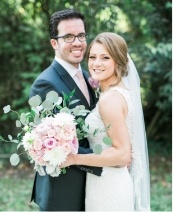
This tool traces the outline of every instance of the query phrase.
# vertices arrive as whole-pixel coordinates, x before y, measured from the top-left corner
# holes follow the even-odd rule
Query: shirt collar
[[[61,59],[56,56],[55,55],[55,59],[59,64],[63,66],[72,78],[74,78],[74,77],[76,74],[78,70],[82,71],[81,66],[79,63],[79,68],[78,69],[65,61]]]

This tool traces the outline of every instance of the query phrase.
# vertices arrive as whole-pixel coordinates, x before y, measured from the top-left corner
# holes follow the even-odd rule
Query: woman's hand
[[[75,155],[73,154],[69,154],[66,160],[60,167],[60,168],[64,168],[72,165],[75,165]]]

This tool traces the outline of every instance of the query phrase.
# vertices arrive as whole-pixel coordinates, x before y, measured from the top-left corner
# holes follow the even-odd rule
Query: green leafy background
[[[78,10],[86,15],[89,36],[88,43],[99,33],[105,31],[115,32],[123,36],[126,40],[129,48],[129,52],[137,67],[141,80],[141,89],[150,157],[152,198],[152,210],[159,211],[171,211],[171,157],[172,123],[171,119],[172,113],[172,74],[171,70],[172,60],[172,33],[171,29],[172,23],[172,2],[168,0],[67,0],[1,0],[0,5],[0,93],[0,134],[4,137],[8,137],[8,134],[17,135],[17,130],[13,121],[16,117],[15,114],[4,114],[2,108],[7,105],[11,105],[12,108],[20,113],[28,111],[28,96],[30,87],[35,78],[50,64],[54,56],[54,52],[50,46],[48,29],[48,25],[51,14],[56,11],[67,8],[73,8]],[[13,170],[15,174],[9,174],[11,168],[7,159],[9,154],[16,148],[13,145],[0,142],[0,174],[2,177],[0,183],[1,194],[0,201],[0,210],[35,210],[25,203],[20,203],[24,197],[29,196],[33,179],[25,170],[20,168]],[[20,187],[26,195],[21,194],[18,200],[13,201],[14,193],[16,198],[15,185]],[[19,185],[17,180],[13,184],[13,180],[21,171],[26,174],[19,174],[23,181]],[[87,69],[86,60],[82,65]],[[9,186],[10,184],[14,185],[14,190]],[[6,168],[5,176],[4,173],[4,163]],[[26,182],[28,190],[24,187]],[[1,182],[3,187],[8,189],[2,189]]]

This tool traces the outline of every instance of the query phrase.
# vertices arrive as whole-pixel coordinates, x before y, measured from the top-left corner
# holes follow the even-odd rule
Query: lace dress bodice
[[[88,136],[89,144],[90,142],[90,147],[92,148],[97,144],[101,144],[103,148],[104,149],[110,147],[102,142],[103,137],[107,136],[107,135],[103,121],[99,113],[98,102],[96,106],[87,117],[85,121],[88,126],[89,124],[89,129],[90,135]],[[118,91],[124,98],[127,104],[128,112],[125,120],[128,128],[131,143],[132,143],[133,133],[133,109],[131,100],[130,95],[128,90],[120,87],[112,87],[109,91],[111,90]],[[94,135],[93,134],[93,133],[96,128],[100,131]],[[104,94],[105,93],[101,94],[104,95]]]

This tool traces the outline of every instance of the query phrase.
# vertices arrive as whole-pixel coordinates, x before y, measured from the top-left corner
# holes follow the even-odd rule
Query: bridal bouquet
[[[17,139],[13,139],[11,135],[8,136],[9,140],[12,142],[18,143],[17,149],[22,145],[30,160],[34,164],[34,168],[38,171],[40,175],[44,175],[47,173],[53,177],[57,177],[61,172],[65,173],[65,169],[60,168],[61,164],[65,162],[68,155],[71,154],[77,154],[79,144],[79,140],[87,136],[88,127],[86,126],[84,121],[82,117],[86,116],[89,111],[85,109],[84,105],[77,106],[72,109],[67,108],[71,105],[77,102],[78,100],[71,101],[72,96],[74,95],[74,90],[68,95],[64,93],[63,96],[64,98],[58,96],[56,92],[52,91],[48,93],[44,102],[42,102],[41,97],[37,95],[30,98],[29,100],[29,104],[31,108],[30,112],[18,114],[16,111],[11,110],[10,105],[3,107],[4,113],[13,112],[17,113],[18,117],[16,121],[16,127],[21,127],[21,132],[17,135]],[[20,159],[19,154],[14,153],[10,158],[11,164],[15,166],[19,163]],[[1,135],[0,140],[6,141]]]
[[[30,131],[26,132],[22,139],[22,144],[25,150],[31,158],[31,161],[35,162],[35,167],[41,176],[45,174],[44,170],[42,166],[46,166],[46,173],[52,176],[57,176],[60,174],[60,170],[59,166],[65,161],[69,153],[77,154],[78,150],[78,140],[76,132],[76,126],[74,116],[70,114],[66,113],[59,113],[52,117],[46,117],[41,120],[41,123],[36,126]]]

